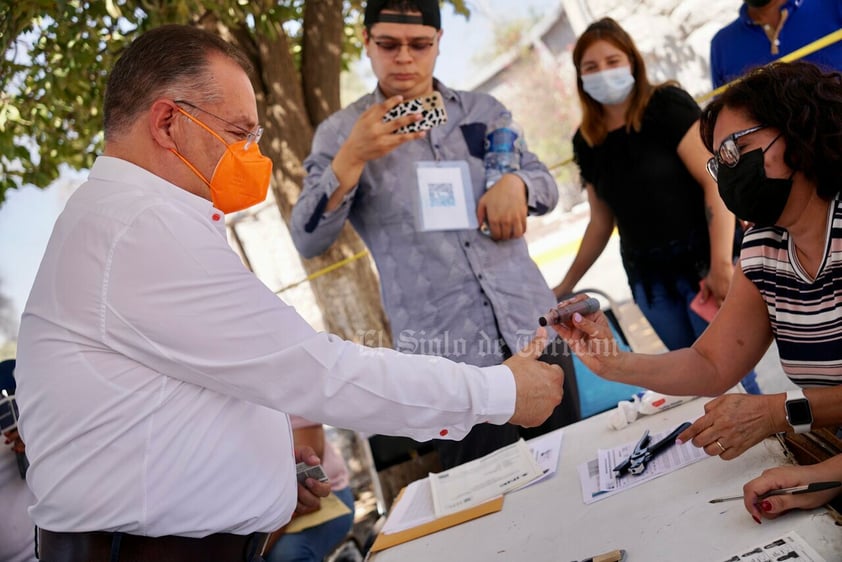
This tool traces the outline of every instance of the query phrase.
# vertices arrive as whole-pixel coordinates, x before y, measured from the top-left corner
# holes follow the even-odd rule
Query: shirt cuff
[[[525,173],[518,171],[512,173],[516,174],[523,182],[525,187],[526,193],[527,205],[529,213],[532,214],[536,212],[538,208],[536,206],[537,202],[536,199],[536,195],[533,190],[531,190],[529,186],[530,182],[528,177]]]
[[[342,199],[339,205],[333,211],[327,211],[322,213],[322,218],[327,219],[344,209],[354,197],[359,186],[358,182]],[[334,172],[332,166],[328,166],[325,172],[327,184],[327,194],[328,200],[332,195],[339,187],[339,181]]]
[[[488,398],[485,419],[479,421],[486,421],[491,424],[500,425],[507,423],[514,414],[517,394],[517,389],[512,371],[505,364],[496,366],[483,368],[484,372],[488,374]]]

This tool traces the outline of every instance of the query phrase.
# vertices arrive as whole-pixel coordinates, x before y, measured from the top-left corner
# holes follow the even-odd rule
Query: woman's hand
[[[705,414],[699,418],[686,430],[678,436],[678,441],[682,443],[692,439],[694,445],[704,449],[707,454],[720,456],[724,460],[734,459],[750,448],[775,432],[775,424],[771,414],[774,406],[780,400],[771,395],[724,394],[705,404]]]
[[[553,329],[563,338],[584,364],[594,373],[607,379],[618,363],[620,354],[620,349],[606,316],[600,311],[584,316],[576,312],[568,324],[552,324]],[[585,300],[589,296],[583,294],[561,302],[559,306]]]
[[[747,510],[759,524],[761,518],[774,519],[792,509],[812,509],[826,504],[840,494],[841,488],[795,495],[791,494],[772,496],[761,498],[764,494],[779,489],[805,485],[815,482],[830,480],[840,480],[842,476],[842,456],[839,455],[816,465],[802,466],[783,466],[765,470],[762,474],[744,485],[744,504]]]

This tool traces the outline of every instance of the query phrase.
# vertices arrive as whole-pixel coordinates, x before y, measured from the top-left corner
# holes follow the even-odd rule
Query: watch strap
[[[809,410],[809,402],[804,394],[803,389],[799,388],[792,390],[788,390],[786,393],[786,419],[788,423],[792,428],[795,433],[805,433],[811,431],[812,423],[812,412],[810,415],[810,423],[794,424],[789,417],[789,408],[788,406],[791,401],[799,400],[803,400],[807,401],[808,408]]]

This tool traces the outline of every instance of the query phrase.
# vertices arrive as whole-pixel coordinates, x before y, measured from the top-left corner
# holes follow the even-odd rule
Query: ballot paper
[[[541,436],[533,438],[526,442],[529,447],[536,462],[542,470],[542,475],[537,478],[528,484],[529,487],[548,478],[557,472],[563,435],[563,429],[558,429]]]
[[[799,562],[826,562],[825,558],[820,555],[794,531],[790,532],[776,540],[765,542],[752,548],[748,548],[720,562],[767,562],[789,560],[795,560]]]
[[[429,477],[411,483],[406,487],[400,501],[395,504],[381,531],[385,534],[394,534],[433,521],[435,517],[432,500],[432,495]]]
[[[636,445],[636,441],[611,449],[601,449],[597,451],[597,458],[577,466],[579,474],[584,503],[589,504],[629,488],[639,485],[688,465],[710,457],[700,448],[695,447],[690,441],[684,443],[672,445],[648,462],[645,471],[639,475],[626,474],[618,479],[612,470],[630,456]],[[650,443],[655,443],[669,434],[670,430],[651,435]]]
[[[543,472],[526,443],[521,439],[515,443],[497,450],[483,457],[436,474],[429,474],[434,510],[437,518],[475,506],[524,486],[541,476]]]

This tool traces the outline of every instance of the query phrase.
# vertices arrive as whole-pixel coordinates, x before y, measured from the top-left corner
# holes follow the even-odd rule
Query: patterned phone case
[[[430,129],[434,127],[439,126],[447,122],[447,117],[443,99],[440,93],[436,91],[431,94],[402,102],[390,110],[382,119],[385,123],[406,115],[422,113],[423,119],[397,129],[394,133],[403,133],[416,132]]]

